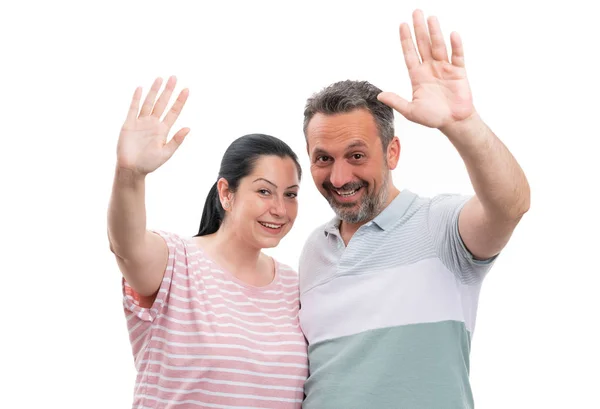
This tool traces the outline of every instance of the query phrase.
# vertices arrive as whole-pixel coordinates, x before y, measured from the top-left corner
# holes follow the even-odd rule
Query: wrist
[[[480,129],[484,124],[481,118],[477,112],[473,110],[473,113],[467,117],[461,120],[451,122],[440,127],[439,130],[450,139],[454,139],[459,138],[463,135],[471,133],[475,130]]]
[[[449,140],[456,148],[460,148],[475,147],[485,145],[489,143],[491,134],[490,130],[480,117],[476,111],[473,114],[463,120],[457,121],[439,128],[439,129]]]
[[[144,184],[146,175],[132,169],[124,167],[117,165],[115,172],[115,182],[122,186],[133,187],[139,186]]]

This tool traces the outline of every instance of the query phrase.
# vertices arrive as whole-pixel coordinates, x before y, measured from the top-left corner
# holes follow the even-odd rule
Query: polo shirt
[[[458,232],[458,219],[460,211],[470,196],[443,193],[428,199],[404,189],[379,215],[359,228],[346,246],[341,237],[339,229],[340,220],[336,218],[313,231],[303,247],[299,265],[300,287],[300,324],[309,344],[309,376],[305,385],[304,409],[400,408],[405,409],[454,409],[473,408],[473,399],[469,381],[469,357],[481,284],[497,257],[481,261],[475,259],[465,246]]]

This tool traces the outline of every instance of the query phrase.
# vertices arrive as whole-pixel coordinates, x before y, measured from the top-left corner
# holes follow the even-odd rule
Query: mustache
[[[340,187],[335,187],[328,179],[327,181],[323,182],[322,186],[327,190],[342,190],[347,191],[359,189],[359,188],[368,186],[368,182],[361,180],[347,183]]]

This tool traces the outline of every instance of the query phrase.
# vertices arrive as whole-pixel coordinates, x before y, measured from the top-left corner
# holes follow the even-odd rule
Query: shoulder
[[[165,242],[168,248],[169,254],[169,258],[173,258],[178,256],[183,257],[187,260],[187,255],[201,253],[194,241],[194,237],[186,236],[174,232],[158,229],[150,229],[149,231],[162,238]]]
[[[273,258],[277,274],[277,281],[285,287],[289,287],[292,286],[297,289],[299,285],[299,275],[296,269],[293,268],[289,265],[278,260]]]
[[[472,196],[469,195],[456,193],[444,192],[446,193],[439,193],[431,195],[419,195],[415,194],[415,199],[412,205],[413,208],[419,208],[425,206],[454,203],[458,203],[468,199]]]
[[[304,247],[311,245],[318,244],[324,240],[325,241],[327,228],[333,224],[335,220],[330,220],[329,222],[323,223],[311,231],[311,232],[307,237],[304,244]]]
[[[327,244],[327,230],[331,228],[335,221],[331,219],[331,221],[321,224],[317,228],[313,229],[307,237],[301,249],[299,261],[300,269],[307,257],[308,256],[312,255],[321,250],[323,250],[325,245]]]
[[[459,205],[467,201],[471,197],[470,195],[455,193],[441,193],[426,199],[432,205]]]
[[[417,195],[410,208],[407,213],[413,215],[415,214],[425,216],[434,216],[438,213],[451,213],[459,211],[472,196],[464,194],[454,193],[441,193],[429,196],[425,196]]]
[[[297,269],[295,269],[289,265],[280,261],[273,257],[273,261],[277,269],[282,273],[286,275],[293,275],[297,276],[298,274],[296,270]]]
[[[185,238],[178,234],[173,232],[160,229],[149,229],[150,232],[155,234],[164,239],[168,244],[171,243],[176,243],[183,242]]]

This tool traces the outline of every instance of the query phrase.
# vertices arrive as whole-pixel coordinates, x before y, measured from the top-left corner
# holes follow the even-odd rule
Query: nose
[[[345,163],[345,161],[336,161],[332,166],[330,177],[330,181],[333,186],[339,188],[348,183],[352,181],[352,172],[348,164]]]
[[[271,204],[271,208],[270,210],[272,215],[279,218],[283,217],[287,214],[287,210],[283,198],[276,195],[273,195],[273,199]]]

